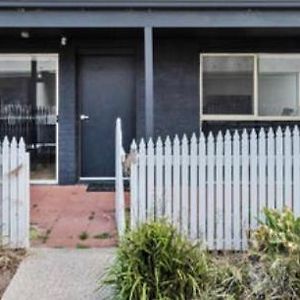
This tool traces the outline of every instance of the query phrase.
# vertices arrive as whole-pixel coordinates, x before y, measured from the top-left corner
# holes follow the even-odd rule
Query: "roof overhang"
[[[150,10],[146,9],[141,9],[137,10],[131,9],[97,10],[31,10],[20,10],[12,9],[0,10],[0,27],[3,28],[138,28],[145,27],[168,28],[300,28],[300,10],[252,10],[246,9],[226,10],[224,11],[216,9],[206,10],[180,10],[176,9],[162,10],[154,9]]]
[[[140,28],[144,27],[167,28],[300,28],[300,1],[275,1],[259,0],[253,1],[233,0],[229,1],[223,0],[155,0],[151,1],[145,0],[131,0],[123,1],[113,0],[107,1],[101,0],[0,0],[0,28]]]

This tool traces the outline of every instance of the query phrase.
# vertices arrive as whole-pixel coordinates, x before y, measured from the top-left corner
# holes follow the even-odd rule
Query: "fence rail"
[[[198,138],[194,134],[189,140],[186,135],[180,140],[177,135],[172,141],[168,136],[164,141],[159,137],[155,143],[151,138],[147,143],[142,139],[138,145],[133,140],[129,156],[130,170],[130,189],[131,207],[130,226],[133,228],[144,222],[164,217],[168,219],[182,232],[194,240],[202,239],[209,249],[226,250],[243,250],[247,248],[249,231],[257,226],[258,220],[263,219],[263,207],[282,209],[289,206],[296,215],[300,216],[300,145],[299,128],[296,126],[291,129],[289,127],[256,131],[231,132],[204,135],[202,132]],[[119,168],[117,176],[119,185],[123,178]],[[125,225],[125,221],[122,215],[118,222]],[[120,154],[121,144],[116,151]],[[122,128],[117,128],[120,134]],[[122,162],[118,160],[119,167]]]
[[[0,204],[0,245],[5,247],[14,248],[29,248],[29,221],[29,212],[30,208],[29,204],[30,200],[29,181],[30,176],[29,173],[29,155],[26,151],[23,139],[20,139],[19,144],[14,137],[10,143],[6,137],[1,145],[0,165],[1,169]]]

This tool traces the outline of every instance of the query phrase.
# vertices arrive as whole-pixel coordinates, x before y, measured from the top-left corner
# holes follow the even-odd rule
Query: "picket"
[[[24,161],[23,165],[24,169],[24,177],[20,178],[20,181],[23,181],[24,189],[24,200],[23,202],[25,211],[24,218],[24,237],[21,241],[21,245],[23,241],[23,248],[29,248],[30,244],[30,157],[29,153],[23,154],[26,158]]]
[[[182,158],[181,163],[182,167],[181,172],[181,224],[182,232],[186,235],[188,235],[189,229],[189,199],[188,192],[189,186],[188,179],[189,181],[188,174],[188,143],[186,135],[184,135],[182,141]]]
[[[164,210],[163,200],[163,147],[161,138],[158,138],[156,146],[156,173],[155,171],[156,178],[155,182],[156,186],[156,195],[155,210],[155,214],[156,218],[161,218]],[[150,207],[150,204],[148,200],[148,204]]]
[[[224,250],[232,250],[232,153],[231,136],[228,130],[227,130],[225,135],[224,150],[224,207]]]
[[[153,218],[150,212],[153,206],[157,218],[165,217],[192,240],[202,240],[209,250],[247,250],[249,233],[258,226],[258,220],[263,220],[263,211],[264,207],[283,209],[285,205],[293,209],[296,215],[300,215],[300,149],[300,134],[299,129],[296,125],[292,131],[288,128],[283,129],[279,127],[274,135],[273,128],[247,131],[219,132],[215,136],[211,131],[206,135],[201,131],[198,140],[194,133],[189,140],[185,134],[181,140],[176,135],[172,141],[168,136],[163,144],[159,137],[155,145],[150,138],[147,144],[142,139],[137,149],[134,141],[131,146],[130,160],[131,200],[131,226],[134,227],[141,223]]]
[[[198,205],[197,201],[198,197],[197,182],[197,177],[198,179],[197,172],[198,158],[197,139],[195,134],[193,134],[191,139],[190,152],[190,176],[189,174],[190,182],[190,210],[189,212],[191,217],[190,232],[190,236],[193,240],[197,239],[198,235]]]
[[[234,244],[233,249],[236,250],[240,250],[241,246],[241,221],[240,223],[241,217],[241,199],[240,176],[240,167],[241,163],[240,152],[240,137],[237,131],[235,131],[233,138],[233,214],[234,218],[233,235],[233,242]]]
[[[260,205],[260,220],[264,220],[263,212],[262,211],[265,206],[271,209],[275,209],[275,188],[276,184],[275,179],[275,140],[274,142],[275,137],[274,132],[271,127],[268,132],[267,141],[267,195],[268,193],[267,203],[265,203],[266,196],[265,191],[265,180],[266,176],[264,172],[260,178],[260,189],[263,189],[263,192],[260,193],[259,201]],[[260,150],[260,165],[265,164],[265,157],[264,153],[265,149],[264,147],[263,150]],[[264,135],[260,135],[260,143],[264,146]]]
[[[134,161],[139,159],[138,158],[137,153],[137,146],[135,140],[134,140],[131,145],[131,153],[130,151],[131,156],[131,160],[135,162],[130,164],[130,200],[131,204],[130,215],[130,224],[131,228],[135,228],[138,224],[139,209],[138,192],[138,163]]]
[[[10,221],[9,223],[10,218],[9,213],[10,215],[10,187],[9,183],[10,157],[10,149],[9,142],[7,137],[5,137],[2,146],[2,224],[1,229],[2,227],[2,241],[1,241],[3,245],[7,245],[9,243],[10,239]]]
[[[242,248],[244,251],[247,247],[247,233],[249,229],[249,146],[248,135],[245,129],[242,134],[241,148],[242,152],[241,154],[242,158],[242,170],[241,187],[242,191],[241,195],[242,215],[241,220],[242,218]]]
[[[199,189],[199,197],[198,201],[199,209],[199,237],[204,241],[208,240],[207,239],[207,221],[206,217],[207,209],[207,196],[206,173],[206,141],[203,132],[200,134],[199,143],[199,154],[198,158],[199,168],[198,170],[199,174],[198,173],[199,186],[198,191]]]
[[[279,126],[276,132],[276,156],[275,158],[276,162],[276,169],[275,167],[276,174],[276,202],[275,207],[280,210],[282,210],[284,205],[283,196],[283,139],[282,130]]]
[[[181,229],[181,225],[180,210],[181,210],[180,203],[180,166],[181,162],[180,151],[180,144],[178,136],[176,135],[174,140],[173,155],[173,220],[172,220],[174,225],[180,230]]]
[[[154,151],[154,145],[152,139],[150,138],[147,145],[147,201],[149,205],[148,207],[147,214],[147,219],[153,219],[154,221],[155,211],[155,198],[154,177],[154,158],[155,160]]]
[[[13,138],[10,147],[11,160],[10,161],[10,167],[8,176],[10,181],[10,242],[13,248],[17,248],[18,244],[18,239],[17,241],[18,233],[18,223],[17,225],[18,217],[18,200],[17,202],[18,194],[18,178],[15,173],[18,167],[18,161],[17,142],[15,138]]]
[[[139,162],[138,167],[139,165],[138,172],[138,187],[139,195],[138,199],[139,203],[139,219],[138,223],[142,223],[146,221],[148,206],[147,208],[146,187],[146,149],[144,139],[142,139],[139,144],[139,149],[138,147],[139,155]]]
[[[258,147],[258,179],[257,183],[258,187],[258,198],[256,202],[258,207],[257,208],[257,218],[255,222],[255,227],[257,225],[257,221],[263,221],[264,217],[263,210],[266,207],[267,203],[266,182],[266,134],[264,129],[259,130]]]
[[[215,144],[213,136],[211,132],[208,137],[207,148],[207,216],[206,214],[207,220],[207,244],[208,248],[214,248],[215,246],[215,190]]]
[[[258,191],[257,190],[258,168],[257,155],[257,138],[256,133],[254,129],[252,129],[250,136],[250,217],[250,228],[253,229],[257,227],[257,219],[258,215],[257,213],[258,209],[257,204],[258,197],[257,196]]]
[[[292,184],[291,186],[292,180],[292,154],[291,149],[292,151],[291,138],[291,132],[288,126],[285,131],[284,143],[284,206],[290,208],[291,210],[292,206]]]
[[[296,216],[299,217],[300,215],[300,200],[296,199],[300,199],[300,187],[299,180],[297,183],[295,179],[300,178],[300,145],[299,130],[298,126],[295,126],[293,130],[293,180],[292,184],[293,188],[293,198],[294,200],[293,205],[293,209]]]
[[[224,243],[223,230],[223,195],[223,139],[222,134],[220,131],[217,136],[216,143],[216,161],[215,159],[216,165],[216,210],[215,214],[216,218],[216,249],[218,250],[222,250],[224,246],[223,243]]]
[[[165,156],[165,191],[166,217],[170,220],[172,220],[173,207],[172,206],[172,152],[171,148],[172,148],[170,137],[169,136],[166,138],[164,150]]]
[[[18,216],[19,220],[18,225],[18,240],[17,247],[20,248],[28,246],[29,245],[23,245],[27,243],[26,242],[22,243],[26,238],[26,234],[28,229],[26,223],[27,225],[27,211],[28,209],[26,203],[23,202],[25,201],[20,201],[20,199],[18,199]],[[25,181],[20,179],[26,177],[26,170],[24,167],[20,169],[17,185],[18,183],[18,187],[17,189],[19,194],[23,195],[26,194],[26,190]],[[26,164],[26,157],[25,144],[23,138],[22,138],[19,143],[18,154],[18,159],[17,157],[18,163],[19,165]]]

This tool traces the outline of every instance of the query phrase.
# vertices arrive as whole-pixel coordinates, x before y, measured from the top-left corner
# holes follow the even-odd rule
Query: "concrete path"
[[[7,300],[77,300],[85,299],[92,300],[100,299],[99,300],[109,299],[109,292],[108,288],[103,288],[99,291],[96,291],[97,287],[97,282],[103,275],[106,269],[112,262],[114,255],[115,249],[111,248],[91,249],[68,249],[44,249],[33,249],[21,264],[16,274],[11,282],[2,299]]]

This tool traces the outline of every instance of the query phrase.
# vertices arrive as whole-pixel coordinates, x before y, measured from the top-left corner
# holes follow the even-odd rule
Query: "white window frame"
[[[55,60],[56,68],[56,89],[55,93],[56,99],[56,116],[60,115],[59,114],[59,71],[60,73],[59,66],[59,54],[57,53],[38,53],[40,52],[25,53],[19,52],[21,53],[0,53],[1,60],[3,58],[9,58],[26,59],[34,57],[40,57],[51,58]],[[51,179],[30,179],[30,184],[39,185],[49,185],[58,184],[59,180],[59,124],[60,123],[56,122],[55,134],[56,138],[56,145],[55,164],[56,162],[55,171],[55,178]]]
[[[300,116],[259,116],[258,111],[258,59],[260,55],[296,55],[299,53],[200,53],[200,74],[199,78],[200,110],[200,125],[202,121],[300,121]],[[203,111],[203,58],[206,57],[215,57],[227,56],[236,57],[253,57],[254,64],[253,73],[253,114],[204,114]],[[300,108],[300,90],[298,96],[298,104]],[[300,53],[299,56],[300,59]],[[299,84],[300,87],[300,81]]]

